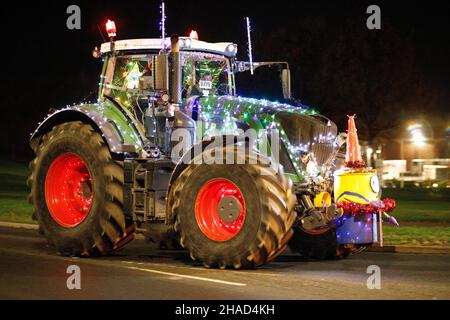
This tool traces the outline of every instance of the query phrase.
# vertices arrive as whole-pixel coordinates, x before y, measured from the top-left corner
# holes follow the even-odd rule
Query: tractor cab
[[[163,42],[161,39],[140,39],[122,40],[102,44],[100,54],[108,59],[106,64],[104,88],[127,92],[131,95],[142,95],[151,91],[168,89],[168,79],[164,79],[168,70],[164,70],[164,60],[170,56],[171,50],[170,38],[166,38]],[[227,95],[235,93],[232,65],[237,51],[237,45],[228,42],[218,43],[209,43],[186,37],[177,38],[180,60],[179,70],[177,70],[181,75],[181,82],[182,97],[186,98],[192,95]]]
[[[93,53],[104,58],[104,65],[100,85],[100,100],[109,99],[124,109],[138,126],[142,126],[146,136],[153,145],[160,146],[165,144],[164,139],[165,126],[169,125],[174,116],[174,109],[190,98],[196,96],[232,96],[236,94],[233,67],[235,56],[237,52],[237,45],[229,42],[209,43],[190,37],[173,37],[164,39],[137,39],[113,41],[102,44],[100,50]]]

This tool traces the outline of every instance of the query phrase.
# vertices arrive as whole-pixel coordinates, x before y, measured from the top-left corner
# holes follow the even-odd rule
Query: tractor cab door
[[[105,75],[105,80],[103,94],[113,99],[124,108],[125,108],[135,116],[137,120],[141,120],[143,115],[142,111],[147,107],[142,105],[147,98],[149,94],[153,89],[152,60],[154,55],[148,54],[144,55],[130,55],[116,56],[109,58],[107,69]]]
[[[155,86],[158,86],[158,77],[155,73],[155,58],[158,54],[135,54],[131,55],[122,55],[110,57],[108,63],[105,75],[103,94],[118,103],[126,113],[138,123],[145,130],[145,135],[149,140],[152,145],[157,146],[164,145],[166,116],[164,115],[165,109],[160,110],[150,98],[154,96],[156,90]]]

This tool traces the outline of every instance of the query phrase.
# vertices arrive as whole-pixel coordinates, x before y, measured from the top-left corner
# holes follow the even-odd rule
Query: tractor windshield
[[[232,85],[232,81],[230,69],[230,62],[226,57],[209,53],[191,52],[184,52],[181,57],[182,61],[182,92],[183,98],[199,95],[205,96],[216,95],[226,95],[233,94]]]

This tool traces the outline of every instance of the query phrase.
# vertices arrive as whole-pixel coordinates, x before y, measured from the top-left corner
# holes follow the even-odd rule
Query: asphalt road
[[[279,257],[276,261],[256,270],[248,270],[242,271],[207,269],[190,259],[185,251],[161,251],[141,240],[136,240],[123,250],[113,256],[98,258],[67,258],[58,256],[46,246],[46,242],[33,230],[0,228],[0,299],[450,299],[450,256],[434,254],[362,253],[345,260],[331,261],[305,261],[301,256],[288,252]],[[69,265],[79,265],[81,272],[81,290],[68,290],[66,283],[69,276],[66,272]],[[378,265],[381,271],[381,289],[367,289],[367,280],[370,275],[366,273],[369,265]]]

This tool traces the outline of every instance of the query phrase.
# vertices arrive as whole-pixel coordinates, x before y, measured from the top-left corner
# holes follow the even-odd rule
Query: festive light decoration
[[[129,89],[137,89],[139,85],[139,80],[142,75],[143,72],[139,69],[139,64],[136,62],[132,63],[131,62],[130,70],[126,73],[124,82],[125,86]],[[130,99],[126,100],[129,101]]]
[[[250,68],[251,75],[255,74],[254,73],[253,60],[252,48],[251,35],[251,28],[249,16],[245,18],[246,22],[247,31],[248,43],[248,54],[249,58]]]
[[[186,103],[185,108],[188,114],[197,115],[199,120],[204,122],[205,136],[235,134],[237,129],[236,122],[246,123],[257,132],[259,142],[267,138],[271,134],[272,130],[277,130],[281,141],[285,145],[290,159],[298,175],[302,177],[317,177],[324,171],[325,167],[316,163],[312,149],[317,143],[327,143],[334,144],[336,137],[333,133],[325,134],[319,134],[310,141],[304,144],[292,144],[287,134],[281,125],[277,115],[282,112],[292,113],[292,116],[298,115],[305,116],[317,115],[315,111],[304,105],[300,104],[296,106],[262,99],[245,98],[238,96],[225,96],[212,96],[191,98]],[[300,163],[301,157],[308,153],[311,159],[305,167]]]
[[[337,227],[336,232],[336,236],[338,244],[346,244],[350,243],[359,244],[367,244],[376,243],[379,239],[380,241],[377,226],[377,214],[367,214],[360,216],[354,216],[344,215],[340,218],[336,219],[335,223]]]
[[[131,145],[135,147],[136,152],[143,150],[143,142],[139,133],[137,132],[142,132],[131,118],[127,118],[113,103],[108,100],[106,100],[99,103],[84,103],[69,105],[63,108],[51,112],[45,117],[43,121],[38,123],[38,126],[35,131],[31,134],[31,138],[33,138],[46,122],[50,120],[50,118],[57,116],[61,113],[70,112],[78,112],[90,118],[99,128],[103,132],[102,136],[108,144],[112,152],[122,152],[121,147],[122,144]],[[118,129],[120,132],[120,137],[117,133]],[[115,125],[110,124],[115,122]]]
[[[396,226],[400,225],[394,217],[387,214],[392,211],[396,208],[396,203],[394,199],[386,198],[382,200],[373,201],[368,204],[363,204],[351,202],[346,202],[346,201],[338,203],[337,206],[338,208],[342,208],[345,214],[351,216],[364,216],[368,214],[372,214],[377,213],[382,215],[386,220],[389,223]]]
[[[167,17],[166,18],[165,11],[165,2],[162,2],[160,7],[161,11],[161,19],[159,23],[160,31],[161,31],[161,35],[162,47],[165,49],[166,28],[165,25]]]
[[[277,119],[277,113],[282,112],[303,115],[315,115],[315,111],[304,105],[295,106],[261,99],[245,98],[237,96],[209,96],[188,99],[185,107],[191,114],[195,108],[199,117],[205,124],[205,136],[210,136],[222,134],[235,134],[237,130],[236,121],[244,121],[250,124],[252,128],[257,129],[258,140],[264,140],[274,129],[279,132],[280,139],[285,145],[289,156],[298,174],[303,177],[316,176],[323,170],[312,161],[306,169],[300,163],[300,156],[311,152],[311,148],[316,143],[327,141],[332,143],[336,137],[332,134],[326,135],[318,135],[309,143],[296,145],[291,143],[289,138]],[[108,100],[96,103],[82,104],[70,106],[50,114],[45,118],[44,122],[57,113],[72,110],[84,113],[98,124],[101,130],[106,129],[107,136],[103,135],[113,152],[121,152],[120,145],[125,144],[133,145],[138,153],[144,149],[144,144],[140,137],[146,136],[141,124],[138,123],[131,113],[128,119]],[[122,99],[119,95],[117,99],[119,103],[125,103],[130,100],[125,95]],[[117,140],[117,136],[113,133],[119,130],[123,138],[123,142]],[[112,127],[110,118],[116,124],[116,128]],[[134,66],[129,66],[132,71]],[[103,78],[99,82],[103,84]],[[134,81],[131,76],[129,80]]]

